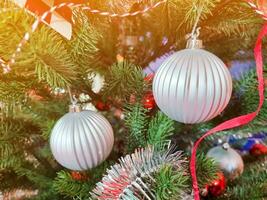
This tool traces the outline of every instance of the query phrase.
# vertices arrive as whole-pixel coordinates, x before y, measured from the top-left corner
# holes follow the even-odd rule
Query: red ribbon
[[[246,115],[240,116],[224,122],[221,124],[210,130],[196,141],[192,150],[192,152],[190,164],[190,168],[192,179],[192,184],[194,192],[194,199],[196,200],[200,200],[198,184],[196,172],[196,155],[198,147],[200,144],[206,137],[211,135],[219,131],[221,131],[241,126],[246,124],[250,122],[256,117],[260,110],[263,104],[264,100],[264,85],[263,70],[262,49],[262,40],[267,33],[267,22],[263,27],[258,36],[256,44],[254,49],[254,53],[256,64],[256,69],[258,81],[258,82],[259,104],[257,110],[254,112],[250,113]]]

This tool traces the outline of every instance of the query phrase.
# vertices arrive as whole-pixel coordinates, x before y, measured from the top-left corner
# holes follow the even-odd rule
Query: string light
[[[42,16],[37,18],[35,22],[33,24],[30,31],[25,33],[24,37],[18,45],[15,51],[12,55],[9,61],[7,62],[0,58],[0,64],[3,68],[3,72],[6,73],[10,72],[11,68],[11,66],[15,63],[17,55],[20,53],[23,46],[30,38],[30,36],[37,28],[40,22],[44,20],[48,15],[53,13],[54,11],[63,7],[80,8],[85,11],[103,16],[111,17],[115,18],[115,17],[119,18],[123,18],[131,16],[135,16],[138,15],[143,14],[153,9],[166,2],[168,0],[161,0],[155,4],[142,10],[134,12],[129,12],[122,14],[106,12],[94,9],[88,6],[82,5],[84,4],[66,3],[62,3],[58,5],[54,6],[49,10],[45,12]]]

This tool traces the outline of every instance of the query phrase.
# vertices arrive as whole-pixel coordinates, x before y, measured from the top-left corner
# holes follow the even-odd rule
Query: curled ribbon
[[[196,172],[196,155],[198,147],[200,144],[206,137],[211,135],[219,131],[221,131],[241,126],[246,124],[252,121],[257,115],[261,109],[262,106],[264,101],[264,85],[263,70],[262,49],[262,42],[263,38],[267,35],[267,22],[262,28],[258,36],[255,46],[254,51],[254,55],[256,63],[256,68],[258,83],[259,102],[257,110],[254,112],[241,116],[231,119],[222,123],[210,130],[201,137],[196,141],[192,150],[192,153],[190,163],[190,170],[192,178],[192,184],[194,192],[194,199],[196,200],[200,200],[198,184]]]

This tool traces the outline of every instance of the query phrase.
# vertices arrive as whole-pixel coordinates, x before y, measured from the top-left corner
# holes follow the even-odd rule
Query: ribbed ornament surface
[[[69,169],[74,170],[85,170],[90,169],[98,165],[107,158],[111,151],[113,146],[114,140],[113,131],[111,126],[109,122],[101,115],[95,112],[91,111],[84,111],[80,112],[66,113],[62,118],[61,117],[54,127],[50,139],[50,146],[53,154],[56,160],[63,166]]]
[[[203,122],[207,121],[215,117],[222,112],[227,105],[230,99],[232,91],[232,81],[230,73],[224,63],[215,55],[207,51],[200,49],[186,49],[177,52],[165,60],[156,73],[153,82],[153,91],[154,97],[158,106],[166,115],[175,120],[184,123],[191,124]]]

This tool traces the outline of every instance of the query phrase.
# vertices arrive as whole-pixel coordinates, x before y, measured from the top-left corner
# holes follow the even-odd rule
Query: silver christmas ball
[[[241,156],[233,149],[226,143],[225,145],[214,147],[208,151],[207,156],[208,157],[213,159],[219,164],[220,168],[228,179],[232,180],[240,176],[243,172],[244,168],[244,164]]]
[[[230,99],[232,91],[232,81],[230,73],[224,63],[215,55],[205,50],[196,48],[186,49],[177,52],[167,58],[156,72],[153,82],[153,92],[155,100],[160,109],[169,117],[179,122],[191,124],[203,122],[210,120],[220,114],[227,105]]]
[[[74,170],[80,171],[90,169],[98,165],[107,158],[111,151],[113,147],[114,140],[113,131],[111,126],[109,122],[101,115],[95,112],[91,111],[81,111],[76,107],[74,107],[71,112],[64,115],[55,125],[52,132],[50,139],[50,145],[52,153],[56,160],[63,166],[69,169]]]

